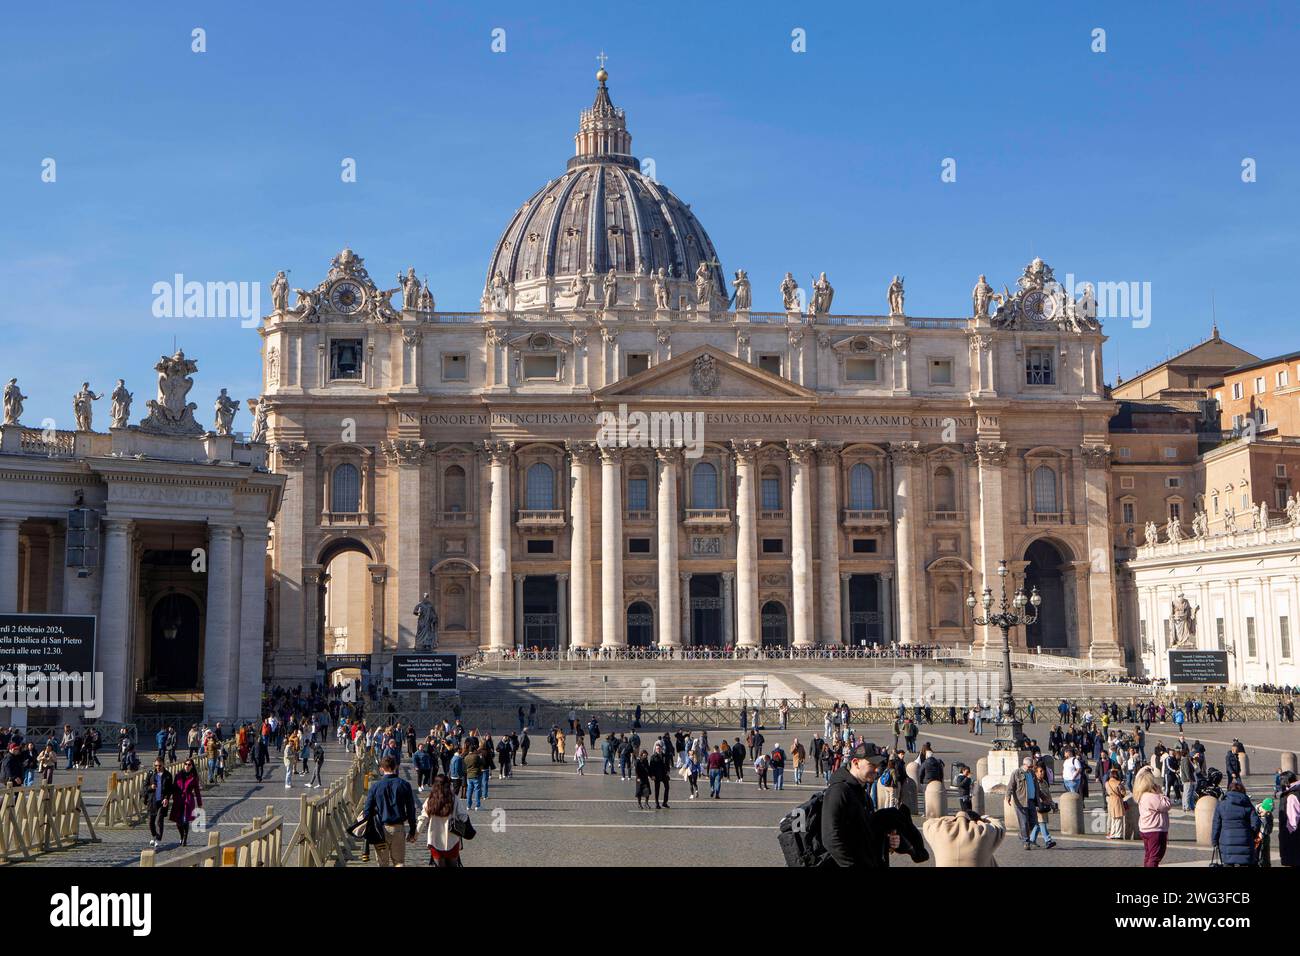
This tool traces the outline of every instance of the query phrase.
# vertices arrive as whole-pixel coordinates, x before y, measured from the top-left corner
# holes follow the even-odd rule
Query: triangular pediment
[[[712,346],[702,346],[597,391],[594,396],[601,401],[688,401],[743,402],[751,401],[808,403],[817,399],[816,394],[808,389],[754,366]]]

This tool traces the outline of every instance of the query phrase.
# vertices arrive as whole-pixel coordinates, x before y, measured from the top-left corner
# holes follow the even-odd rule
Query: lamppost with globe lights
[[[991,587],[985,586],[979,600],[972,588],[965,603],[974,612],[978,604],[983,606],[984,616],[974,615],[974,623],[978,626],[992,625],[999,628],[1002,634],[1003,680],[1004,689],[999,714],[996,720],[997,734],[993,744],[995,750],[1017,750],[1023,737],[1021,721],[1016,717],[1012,683],[1010,633],[1011,627],[1031,625],[1036,622],[1042,599],[1035,586],[1027,597],[1022,587],[1018,587],[1008,602],[1007,579],[1009,572],[1005,558],[999,562],[997,573],[1001,580],[1000,609],[993,613],[994,596]]]

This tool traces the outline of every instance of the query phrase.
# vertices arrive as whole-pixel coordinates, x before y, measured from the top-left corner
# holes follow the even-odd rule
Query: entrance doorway
[[[693,574],[690,579],[691,644],[695,646],[721,647],[723,643],[723,601],[721,595],[721,577],[717,574]]]
[[[848,641],[854,647],[884,643],[883,618],[880,606],[880,575],[855,574],[850,577],[848,589],[849,611],[849,630]]]
[[[1037,622],[1026,628],[1026,647],[1065,648],[1070,646],[1067,622],[1066,595],[1061,567],[1067,560],[1051,542],[1040,540],[1032,543],[1025,552],[1026,566],[1024,588],[1029,595],[1036,586],[1042,598]]]
[[[626,615],[626,625],[627,643],[629,647],[649,647],[653,642],[653,612],[650,606],[644,602],[635,602],[629,606]]]
[[[154,606],[151,617],[151,676],[153,689],[160,691],[194,690],[198,688],[201,657],[201,616],[198,606],[190,596],[173,591],[163,596]]]
[[[525,648],[553,649],[558,647],[559,620],[558,609],[558,579],[553,576],[527,576],[523,582],[522,597],[523,644]]]
[[[763,646],[788,646],[787,616],[785,607],[778,601],[769,601],[761,607],[761,642]]]

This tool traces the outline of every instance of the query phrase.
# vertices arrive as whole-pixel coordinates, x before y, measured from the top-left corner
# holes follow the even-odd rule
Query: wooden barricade
[[[375,768],[375,752],[371,749],[358,752],[347,772],[330,784],[321,796],[310,798],[304,795],[301,799],[299,822],[284,851],[281,865],[305,867],[343,866],[351,858],[355,839],[345,831],[354,823],[367,791],[368,783]]]
[[[242,830],[239,836],[223,841],[218,831],[209,832],[207,846],[174,854],[160,861],[153,848],[141,851],[139,866],[149,868],[280,867],[283,817],[275,814],[272,807],[268,806],[265,816],[256,818]]]
[[[70,847],[80,842],[80,822],[84,819],[90,832],[89,841],[99,842],[82,797],[82,778],[78,777],[75,784],[53,786],[45,784],[38,787],[10,788],[0,791],[0,863],[9,863],[56,850]]]
[[[148,809],[148,778],[152,771],[152,763],[149,768],[123,773],[115,771],[110,774],[104,801],[97,814],[94,822],[103,827],[118,828],[136,826],[146,820]],[[206,792],[220,786],[219,782],[210,785],[206,783],[206,756],[198,755],[194,758],[196,773],[200,774],[202,790]],[[239,765],[237,760],[232,763],[231,757],[234,751],[227,740],[226,772],[227,776]],[[181,770],[187,758],[183,758],[165,766],[174,778]]]

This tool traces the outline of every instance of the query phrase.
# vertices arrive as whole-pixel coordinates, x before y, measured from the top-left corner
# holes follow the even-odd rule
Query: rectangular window
[[[465,381],[467,377],[467,357],[463,354],[443,354],[442,359],[442,380],[447,381]]]
[[[878,549],[878,541],[874,538],[854,538],[852,544],[852,551],[857,554],[876,553]]]
[[[782,360],[781,354],[760,354],[758,357],[758,367],[763,370],[777,376],[781,376]]]
[[[780,538],[764,538],[762,541],[762,552],[769,554],[779,554],[784,552],[784,541]]]
[[[871,358],[851,358],[845,360],[844,366],[845,370],[845,381],[853,383],[866,383],[878,381],[878,370],[877,359]]]
[[[780,511],[782,507],[781,500],[781,483],[779,478],[762,478],[761,483],[761,509],[765,511]]]
[[[627,481],[627,512],[642,512],[649,511],[648,496],[648,478],[632,478]]]
[[[1151,652],[1147,627],[1147,623],[1144,619],[1139,622],[1140,640],[1143,654]]]
[[[1167,618],[1163,620],[1163,645],[1161,649],[1162,651],[1170,645],[1171,641],[1171,621]]]
[[[1253,616],[1245,618],[1247,647],[1247,657],[1254,659],[1257,655],[1257,648],[1255,619]]]
[[[953,385],[953,363],[951,359],[932,359],[929,364],[931,385]]]
[[[1164,457],[1168,459],[1173,459],[1177,457],[1177,449],[1173,447],[1166,447],[1162,449]]]
[[[626,374],[629,376],[635,375],[645,371],[650,367],[650,357],[649,353],[629,353],[626,358]]]
[[[330,380],[356,380],[362,378],[362,353],[363,343],[361,339],[333,339],[330,344]]]
[[[1239,400],[1243,398],[1243,386],[1241,382],[1235,382],[1232,386],[1232,396],[1234,400]]]
[[[525,355],[523,359],[523,374],[525,380],[556,380],[558,376],[558,358],[554,355]]]
[[[1175,500],[1168,503],[1168,514],[1170,519],[1176,522],[1181,521],[1181,504]]]
[[[1218,650],[1226,650],[1225,621],[1223,617],[1217,617],[1215,620],[1215,632]]]
[[[1123,523],[1130,524],[1135,523],[1135,517],[1134,504],[1131,502],[1122,502],[1122,517]]]
[[[1238,414],[1232,417],[1232,427],[1234,431],[1240,431],[1244,424],[1243,416]]]
[[[1051,349],[1028,349],[1026,355],[1026,385],[1055,385],[1053,353]]]
[[[647,538],[628,538],[628,554],[651,554],[651,539]]]
[[[1170,476],[1166,478],[1166,487],[1170,489],[1176,489],[1181,487],[1181,477]]]
[[[1128,459],[1132,457],[1132,449],[1128,447],[1120,447],[1118,450],[1118,458]]]
[[[1121,489],[1134,489],[1134,476],[1121,476],[1120,481],[1120,485]]]
[[[555,542],[551,539],[528,539],[526,551],[530,554],[553,554]]]
[[[1280,655],[1283,659],[1291,659],[1291,642],[1289,628],[1289,617],[1284,615],[1279,618],[1279,633]]]
[[[1275,476],[1279,478],[1285,478],[1287,474],[1286,468],[1286,464],[1275,464]]]
[[[1255,394],[1261,394],[1266,391],[1265,378],[1261,376],[1262,377],[1256,377],[1254,385]]]
[[[1277,372],[1276,379],[1277,388],[1283,388],[1287,386],[1288,382],[1288,373],[1285,369]]]

